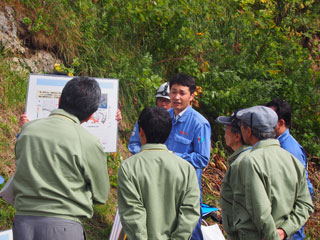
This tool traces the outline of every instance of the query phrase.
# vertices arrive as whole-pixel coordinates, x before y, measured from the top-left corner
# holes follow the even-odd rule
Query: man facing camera
[[[178,73],[170,79],[170,96],[172,107],[168,111],[172,119],[172,129],[170,135],[165,143],[169,149],[176,155],[186,160],[195,168],[198,180],[200,191],[200,202],[202,202],[202,190],[201,183],[202,171],[208,164],[210,155],[211,141],[211,128],[209,122],[198,112],[191,107],[189,103],[193,100],[196,87],[195,80],[190,76],[182,73]],[[191,237],[194,240],[202,240],[203,238],[201,227],[201,215],[198,222]]]
[[[29,240],[40,239],[53,240],[58,239],[67,240],[71,239],[80,240],[85,239],[85,235],[81,222],[81,218],[86,217],[90,218],[93,214],[93,203],[103,204],[106,202],[109,190],[109,181],[106,158],[99,140],[82,127],[81,123],[87,121],[98,108],[101,96],[101,91],[97,82],[92,79],[81,77],[72,79],[64,86],[59,103],[59,109],[52,111],[49,117],[31,121],[23,125],[20,136],[18,138],[15,149],[16,161],[16,170],[13,183],[16,213],[13,226],[13,238],[19,240]]]
[[[193,230],[197,223],[200,216],[200,194],[195,170],[188,162],[170,152],[164,144],[170,133],[172,125],[170,115],[165,109],[158,107],[148,107],[141,112],[138,122],[140,139],[142,145],[141,152],[127,159],[121,164],[118,175],[118,205],[121,223],[125,232],[129,239],[189,239]]]

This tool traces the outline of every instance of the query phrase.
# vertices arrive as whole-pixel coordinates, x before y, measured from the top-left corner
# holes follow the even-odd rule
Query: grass
[[[0,230],[6,230],[12,228],[12,224],[13,218],[15,214],[15,210],[13,206],[12,205],[7,203],[2,199],[0,199]]]
[[[102,239],[107,239],[109,235],[111,232],[112,225],[116,210],[117,202],[116,194],[116,190],[115,188],[111,188],[108,199],[107,203],[103,205],[98,205],[94,206],[94,216],[90,219],[84,219],[83,221],[83,225],[87,235],[87,239],[89,240]]]

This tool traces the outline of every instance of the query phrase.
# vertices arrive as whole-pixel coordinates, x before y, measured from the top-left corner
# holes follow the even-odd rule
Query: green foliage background
[[[320,159],[320,30],[320,2],[316,0],[133,0],[1,0],[0,6],[6,4],[14,8],[17,21],[21,23],[25,44],[34,49],[44,49],[55,53],[64,63],[64,68],[75,75],[82,75],[120,79],[120,107],[122,111],[125,136],[127,136],[140,111],[147,105],[154,105],[154,94],[158,86],[177,72],[184,72],[194,76],[198,86],[202,87],[202,94],[196,96],[200,106],[198,110],[208,118],[213,128],[214,151],[220,151],[223,133],[223,129],[214,122],[215,118],[220,115],[230,114],[237,109],[265,103],[275,97],[279,97],[289,101],[293,110],[293,120],[292,133],[308,152],[310,159]],[[4,96],[0,101],[0,106],[5,109],[23,104],[26,95],[27,75],[10,70],[10,64],[6,60],[9,52],[0,45],[0,89]],[[1,151],[13,145],[4,139],[14,133],[9,124],[4,123],[0,125],[1,141]],[[110,168],[116,172],[121,156],[107,156],[115,160]],[[114,209],[96,208],[97,212],[109,211],[114,213]],[[1,213],[6,214],[8,206],[3,204]],[[116,173],[111,181],[116,186]],[[17,125],[17,119],[13,118],[10,121]],[[102,213],[97,218],[103,217],[108,214]],[[11,211],[7,217],[12,219]]]
[[[319,87],[320,83],[319,62],[319,19],[320,5],[318,0],[291,0],[287,1],[265,0],[200,0],[103,0],[96,1],[82,0],[77,1],[55,0],[21,0],[7,2],[18,3],[27,9],[24,13],[24,23],[29,30],[29,34],[35,38],[40,34],[51,41],[46,47],[58,54],[65,62],[66,66],[73,68],[76,75],[119,78],[121,90],[120,99],[124,117],[130,122],[134,121],[139,111],[146,105],[154,104],[154,93],[158,85],[177,72],[182,71],[197,77],[197,85],[202,87],[202,94],[199,99],[201,112],[209,118],[213,127],[213,136],[216,141],[223,131],[213,122],[218,115],[229,114],[236,109],[265,103],[274,97],[280,97],[289,101],[293,109],[293,133],[311,155],[320,155],[320,140]]]

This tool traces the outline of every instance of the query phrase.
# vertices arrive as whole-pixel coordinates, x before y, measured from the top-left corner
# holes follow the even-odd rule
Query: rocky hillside
[[[0,43],[1,51],[8,56],[6,60],[10,63],[10,67],[14,70],[20,71],[25,71],[35,73],[47,73],[52,72],[55,63],[61,63],[61,61],[53,54],[49,52],[42,49],[37,49],[37,45],[33,45],[31,49],[28,43],[27,32],[22,30],[26,27],[24,26],[22,16],[11,7],[0,2]]]

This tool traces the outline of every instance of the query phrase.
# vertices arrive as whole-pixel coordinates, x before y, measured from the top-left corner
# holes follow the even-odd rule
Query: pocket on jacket
[[[243,205],[243,204],[237,201],[234,201],[233,204],[233,222],[236,229],[240,229],[243,225],[243,224],[247,225],[249,223],[250,225],[253,224],[251,220],[248,212],[244,206]]]
[[[179,144],[189,145],[192,141],[192,139],[190,139],[177,135],[175,135],[175,138],[174,138],[176,142],[181,143]]]

